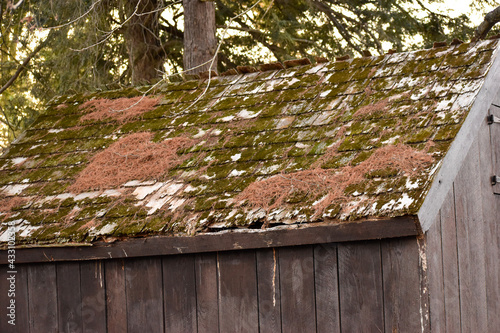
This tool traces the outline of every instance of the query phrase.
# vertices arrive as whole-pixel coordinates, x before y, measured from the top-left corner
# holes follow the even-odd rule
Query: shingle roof
[[[54,100],[43,115],[0,157],[0,241],[6,242],[8,222],[18,226],[17,243],[42,244],[91,242],[102,237],[134,236],[160,233],[182,235],[229,228],[270,228],[277,224],[307,223],[328,220],[348,221],[386,216],[416,215],[431,184],[433,176],[466,116],[496,54],[497,40],[313,65],[213,78],[210,82],[201,80],[167,84],[145,97],[136,89],[63,97]]]

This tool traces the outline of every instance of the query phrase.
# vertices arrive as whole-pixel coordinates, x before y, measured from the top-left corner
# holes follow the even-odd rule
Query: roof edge
[[[368,219],[350,222],[312,223],[266,229],[260,229],[246,230],[240,229],[193,236],[159,236],[143,238],[130,238],[110,243],[103,241],[96,242],[90,246],[75,246],[75,244],[66,244],[69,246],[49,247],[16,248],[16,264],[42,262],[73,261],[80,261],[181,254],[264,248],[366,240],[411,236],[416,236],[420,234],[416,221],[417,217],[411,215],[402,217],[374,219]],[[7,264],[7,255],[0,255],[0,264]],[[0,253],[6,253],[5,248]]]
[[[500,48],[500,43],[494,51],[492,64],[480,89],[476,96],[474,101],[464,122],[445,156],[442,160],[438,171],[435,176],[431,186],[417,214],[419,219],[421,228],[424,233],[431,228],[449,191],[452,187],[454,181],[472,145],[479,134],[479,130],[488,113],[491,104],[495,102],[500,103],[500,85],[498,85],[498,78],[500,78],[500,56],[498,56]]]

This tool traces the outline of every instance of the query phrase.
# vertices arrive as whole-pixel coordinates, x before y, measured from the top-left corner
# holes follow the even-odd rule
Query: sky
[[[434,7],[446,7],[451,8],[453,12],[457,13],[457,16],[464,13],[472,14],[470,17],[471,21],[477,25],[481,23],[484,17],[484,13],[473,12],[471,13],[470,8],[470,4],[476,0],[444,0],[443,4],[435,4]],[[499,5],[500,5],[500,1],[494,1]],[[488,9],[493,11],[494,8]]]

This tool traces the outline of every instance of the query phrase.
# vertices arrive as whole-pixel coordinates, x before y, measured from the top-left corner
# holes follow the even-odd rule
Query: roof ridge
[[[294,68],[298,69],[305,66],[317,66],[323,64],[342,62],[351,63],[362,59],[395,56],[416,52],[429,51],[437,49],[446,49],[462,47],[466,45],[467,49],[482,42],[487,42],[500,39],[500,34],[490,37],[484,40],[465,42],[455,38],[448,44],[446,41],[434,42],[432,48],[404,51],[398,52],[393,49],[388,50],[385,54],[377,55],[373,55],[368,50],[364,50],[362,56],[352,58],[347,55],[336,57],[334,61],[321,56],[314,56],[314,62],[309,58],[304,58],[287,60],[282,62],[278,61],[255,65],[241,65],[218,74],[212,70],[210,76],[208,71],[197,74],[182,74],[178,73],[170,75],[160,87],[160,91],[165,85],[174,84],[181,84],[191,81],[199,81],[200,83],[208,79],[215,79],[223,77],[260,73],[283,70],[288,70]],[[124,87],[117,89],[106,90],[84,93],[85,97],[106,92],[107,93],[114,91],[118,92],[129,91],[127,95],[134,96],[149,91],[149,86],[133,86],[129,87]],[[47,103],[47,106],[59,103],[66,97],[70,97],[82,95],[81,92],[76,94],[72,94],[57,96]]]
[[[253,73],[287,69],[291,68],[331,62],[351,61],[362,58],[377,57],[395,54],[409,53],[411,52],[429,50],[440,48],[454,48],[463,44],[474,45],[484,40],[465,42],[457,38],[453,38],[449,45],[447,41],[434,41],[432,48],[423,48],[418,50],[397,52],[395,49],[389,49],[385,54],[377,55],[372,55],[369,50],[363,50],[363,56],[351,58],[348,54],[336,57],[334,61],[332,61],[325,57],[319,56],[313,56],[315,63],[313,63],[309,57],[286,60],[282,62],[278,61],[255,65],[241,65],[221,73],[217,76],[222,76],[243,75]],[[198,77],[198,79],[208,79],[208,71],[201,73]],[[500,34],[490,37],[486,40],[500,39]],[[192,80],[194,78],[186,77],[184,81]],[[213,78],[218,75],[212,75]]]

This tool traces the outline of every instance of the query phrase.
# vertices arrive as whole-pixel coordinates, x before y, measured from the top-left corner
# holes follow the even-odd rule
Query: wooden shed
[[[218,77],[169,83],[159,86],[63,97],[52,100],[45,113],[0,156],[0,274],[0,332],[497,332],[500,324],[500,65],[498,40],[308,65],[308,59],[251,67],[241,67]]]

